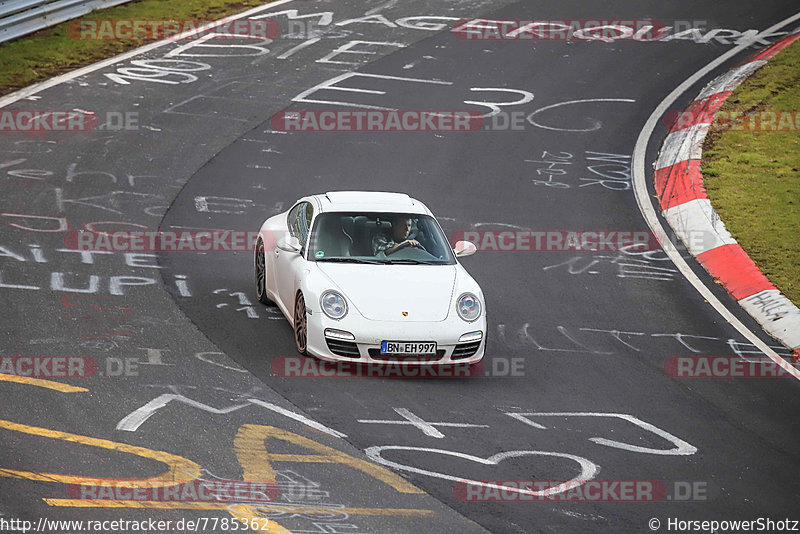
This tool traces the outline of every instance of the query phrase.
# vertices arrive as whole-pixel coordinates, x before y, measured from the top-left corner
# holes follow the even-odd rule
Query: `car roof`
[[[352,211],[375,212],[396,212],[430,214],[428,208],[418,200],[414,199],[403,193],[368,191],[332,191],[324,194],[314,195],[321,212],[337,212]]]

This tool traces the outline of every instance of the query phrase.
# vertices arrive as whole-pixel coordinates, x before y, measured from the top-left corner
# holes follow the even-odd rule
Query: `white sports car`
[[[455,258],[473,254],[477,250],[472,243],[461,241],[452,250],[442,229],[428,208],[419,201],[399,193],[342,191],[303,197],[287,212],[271,217],[262,224],[254,253],[255,275],[257,297],[261,303],[275,302],[293,326],[297,350],[326,360],[365,363],[392,362],[406,365],[476,363],[482,359],[485,351],[486,323],[485,301],[480,287]]]

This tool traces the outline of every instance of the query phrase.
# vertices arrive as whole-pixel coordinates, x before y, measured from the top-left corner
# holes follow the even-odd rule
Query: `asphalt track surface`
[[[300,499],[283,490],[277,506],[255,510],[293,532],[649,532],[649,519],[710,520],[797,519],[800,424],[795,414],[799,383],[790,379],[677,379],[664,372],[666,358],[691,355],[758,357],[753,348],[709,306],[660,254],[595,255],[570,252],[482,252],[461,262],[484,288],[490,318],[484,377],[458,379],[284,378],[273,373],[273,363],[294,354],[291,326],[273,308],[254,304],[251,253],[162,253],[155,256],[86,255],[64,251],[64,233],[36,231],[54,228],[61,216],[75,229],[94,221],[127,222],[154,228],[252,230],[305,194],[350,189],[405,191],[427,203],[448,233],[472,229],[647,230],[631,190],[589,171],[599,153],[612,154],[624,169],[641,128],[654,108],[674,87],[733,46],[714,39],[658,42],[465,42],[448,32],[343,20],[379,14],[392,21],[412,16],[527,18],[702,20],[706,28],[764,29],[794,14],[792,2],[691,3],[615,2],[593,7],[581,2],[506,3],[488,2],[356,2],[286,3],[269,11],[332,12],[321,39],[282,60],[300,39],[278,39],[261,55],[234,57],[257,49],[189,48],[167,57],[174,43],[59,85],[11,105],[9,109],[82,109],[138,112],[139,129],[39,136],[2,134],[3,212],[2,243],[3,355],[83,355],[95,358],[106,376],[58,380],[90,390],[71,393],[11,381],[0,384],[3,425],[0,518],[126,519],[228,516],[224,510],[169,503],[172,509],[109,508],[92,499],[71,500],[63,474],[110,478],[153,477],[166,469],[155,460],[125,453],[122,443],[178,455],[198,465],[197,477],[237,480],[272,476],[307,493]],[[543,110],[522,130],[449,133],[274,133],[268,119],[280,110],[331,109],[333,105],[291,101],[318,84],[350,71],[373,76],[351,77],[348,86],[386,91],[383,95],[326,90],[323,100],[397,108],[489,111],[464,101],[508,102],[518,95],[478,89],[515,89],[533,94],[532,101],[505,109],[529,114],[553,104],[576,100],[615,99]],[[454,494],[454,478],[484,481],[569,480],[581,472],[576,457],[596,466],[595,481],[658,481],[672,498],[653,502],[464,502]],[[361,459],[369,448],[387,446],[380,456],[395,465],[393,472],[267,455],[309,453],[276,430],[260,434],[263,450],[235,438],[253,430],[245,424],[278,428]],[[346,55],[350,65],[318,61],[349,40],[403,43],[371,47],[374,55]],[[748,327],[775,345],[691,259],[697,274]],[[405,421],[398,410],[428,421],[476,426],[434,426],[443,436],[434,437],[413,426],[359,421]],[[759,48],[755,45],[703,79],[675,105],[687,104],[705,83]],[[138,358],[138,376],[107,376],[117,360]],[[667,131],[662,123],[653,135],[646,157],[648,170]],[[570,187],[539,185],[544,168],[567,168],[553,179]],[[684,501],[675,491],[689,483],[706,490]],[[58,431],[110,441],[81,444]],[[153,73],[152,66],[175,67],[170,74]],[[115,73],[129,76],[127,85],[106,76]],[[187,76],[174,71],[208,64]],[[388,76],[450,83],[397,81]],[[551,166],[554,157],[571,165]]]

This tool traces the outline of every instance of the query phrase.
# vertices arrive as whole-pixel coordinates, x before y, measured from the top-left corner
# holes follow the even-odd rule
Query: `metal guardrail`
[[[101,9],[125,3],[131,0],[0,0],[0,42],[11,40],[50,26],[81,16],[94,10]]]

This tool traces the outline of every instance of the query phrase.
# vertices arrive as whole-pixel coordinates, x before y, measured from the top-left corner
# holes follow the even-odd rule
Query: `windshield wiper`
[[[393,264],[415,264],[434,265],[438,265],[442,262],[435,262],[426,260],[410,259],[397,259],[395,260],[386,260],[386,263]]]
[[[320,262],[343,262],[350,263],[373,264],[378,265],[388,263],[385,261],[375,260],[355,258],[345,257],[331,257],[329,258],[320,258],[315,261]]]

